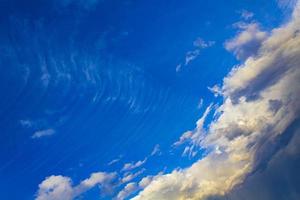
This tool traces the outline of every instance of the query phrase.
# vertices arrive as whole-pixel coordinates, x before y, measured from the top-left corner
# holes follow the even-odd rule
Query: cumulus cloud
[[[282,148],[273,156],[264,170],[259,170],[252,174],[247,178],[243,184],[235,188],[224,197],[220,198],[220,200],[241,200],[239,199],[247,200],[251,200],[255,199],[260,200],[270,200],[279,199],[298,200],[300,196],[299,186],[300,184],[299,168],[300,166],[300,132],[299,119],[284,133],[289,137],[284,138],[283,143],[289,143],[286,147]]]
[[[289,131],[295,123],[299,124],[298,120],[300,108],[300,3],[298,3],[289,22],[267,33],[261,31],[257,24],[251,24],[234,39],[228,42],[226,47],[239,57],[245,60],[240,66],[236,66],[224,79],[220,94],[224,97],[223,104],[216,109],[216,117],[207,128],[203,128],[204,116],[198,121],[196,129],[190,133],[184,134],[177,144],[182,144],[188,139],[192,145],[196,145],[206,150],[208,154],[186,169],[177,169],[167,174],[155,176],[145,188],[133,199],[138,200],[152,200],[183,199],[196,200],[221,199],[239,186],[246,184],[252,175],[268,166],[273,167],[272,160],[276,159],[277,152],[283,151],[296,131]],[[255,199],[272,200],[272,196],[257,196],[249,199]],[[290,194],[291,199],[299,199],[299,192]],[[236,199],[245,199],[238,196]]]
[[[47,136],[51,136],[51,135],[55,134],[55,130],[50,128],[50,129],[41,130],[37,131],[32,135],[32,139],[35,139]]]
[[[225,43],[225,48],[230,51],[232,51],[237,58],[241,60],[244,60],[251,56],[253,56],[257,55],[258,51],[261,46],[262,42],[266,39],[267,35],[267,33],[261,30],[259,24],[257,23],[252,23],[248,24],[240,22],[235,25],[241,30],[236,37],[235,37],[231,39]]]
[[[39,186],[39,191],[38,191],[36,200],[59,200],[63,199],[68,200],[72,199],[73,195],[72,181],[69,177],[59,176],[50,176],[45,179]]]
[[[97,185],[101,187],[102,191],[108,192],[111,188],[111,183],[116,177],[116,173],[110,173],[99,172],[93,173],[90,177],[86,179],[81,182],[77,186],[73,186],[72,181],[69,177],[62,176],[58,175],[58,176],[53,175],[45,179],[39,186],[39,191],[38,189],[36,200],[71,200]]]

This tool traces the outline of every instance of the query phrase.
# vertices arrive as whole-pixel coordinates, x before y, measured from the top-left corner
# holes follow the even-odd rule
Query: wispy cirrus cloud
[[[176,72],[177,72],[181,71],[182,67],[188,65],[200,55],[201,49],[205,49],[211,47],[215,44],[215,41],[206,41],[203,39],[199,37],[197,39],[193,41],[193,46],[196,48],[192,50],[186,52],[185,57],[185,58],[184,62],[177,65],[176,68]]]
[[[153,149],[150,155],[151,156],[160,155],[162,153],[160,147],[160,145],[158,144],[156,144]]]
[[[139,187],[137,183],[133,182],[129,183],[118,193],[116,198],[114,199],[119,200],[123,200],[129,196],[133,193],[137,191],[138,191]]]
[[[55,130],[50,128],[50,129],[41,130],[37,131],[33,134],[31,138],[33,139],[42,138],[40,137],[50,136],[56,133],[56,132]]]
[[[144,168],[140,170],[135,173],[130,172],[126,172],[122,178],[121,181],[121,183],[125,183],[130,181],[139,176],[145,172],[145,169]]]
[[[147,157],[143,160],[140,160],[136,162],[125,163],[121,171],[129,171],[140,167],[146,163],[148,158]]]

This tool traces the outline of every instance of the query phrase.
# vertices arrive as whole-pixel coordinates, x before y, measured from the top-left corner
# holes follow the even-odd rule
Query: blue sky
[[[247,189],[253,184],[246,181],[249,174],[254,174],[266,162],[275,158],[295,140],[293,130],[298,130],[298,90],[300,55],[297,46],[299,38],[299,24],[297,20],[300,12],[296,1],[281,0],[203,1],[190,0],[186,1],[84,0],[23,1],[5,0],[0,2],[0,129],[0,199],[66,200],[71,199],[128,199],[134,197],[138,199],[197,199],[220,198],[226,193],[230,193],[228,198],[235,200],[239,194],[251,199]],[[218,176],[232,181],[231,186],[245,182],[246,188],[238,192],[230,187],[220,187]],[[260,194],[260,198],[265,200],[272,199],[274,186],[268,186],[270,195]],[[203,177],[194,172],[206,170],[210,177]],[[202,184],[209,180],[215,185],[213,190]],[[266,151],[261,138],[269,138],[266,143],[271,150]],[[237,168],[244,169],[239,175],[228,173]],[[295,182],[285,190],[290,193],[299,182]],[[213,174],[205,167],[217,165]],[[171,185],[171,178],[183,184]],[[186,174],[198,177],[191,181]],[[214,174],[220,168],[225,172],[220,174]],[[233,162],[230,157],[244,159]],[[261,126],[260,121],[264,121],[269,127]],[[218,192],[205,194],[201,190]],[[293,87],[281,89],[292,83]],[[293,198],[297,199],[298,190]],[[226,159],[220,156],[226,153]],[[279,120],[284,115],[286,120]]]

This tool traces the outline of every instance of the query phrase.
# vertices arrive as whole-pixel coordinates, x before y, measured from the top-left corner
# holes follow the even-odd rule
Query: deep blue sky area
[[[275,0],[230,0],[212,1],[196,0],[178,1],[96,0],[92,1],[70,0],[32,0],[28,1],[0,0],[0,7],[0,159],[0,200],[27,200],[34,199],[39,184],[49,175],[61,175],[72,177],[73,183],[77,184],[95,171],[119,171],[125,163],[141,160],[148,156],[144,174],[156,174],[161,171],[171,171],[177,167],[186,167],[201,156],[200,154],[193,158],[181,157],[182,149],[169,149],[184,131],[193,129],[197,121],[211,101],[222,102],[207,88],[222,83],[222,79],[239,61],[224,48],[225,41],[233,37],[237,31],[233,24],[242,20],[241,12],[246,10],[256,14],[248,21],[259,21],[265,30],[270,30],[285,20],[283,13],[278,7]],[[84,194],[85,199],[97,199],[99,193],[96,187]],[[194,43],[198,38],[211,44],[208,48],[197,47]],[[186,64],[187,53],[198,50],[197,57]],[[160,148],[160,154],[149,157],[153,149],[157,144]],[[118,162],[110,165],[107,163],[120,157]],[[176,70],[179,64],[181,69]]]

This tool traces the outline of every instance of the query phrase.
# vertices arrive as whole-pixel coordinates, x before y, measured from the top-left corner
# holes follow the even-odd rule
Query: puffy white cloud
[[[111,186],[111,182],[116,178],[116,173],[110,173],[98,172],[96,173],[92,173],[90,177],[84,180],[77,186],[73,186],[72,181],[69,177],[61,176],[60,175],[56,176],[52,175],[52,176],[46,178],[39,186],[39,191],[38,189],[36,200],[70,200],[82,194],[88,190],[96,186],[96,185],[101,186],[102,191],[106,192],[106,191],[110,190]]]
[[[205,115],[197,122],[197,129],[183,135],[177,144],[182,144],[188,140],[192,142],[188,143],[206,149],[208,155],[197,161],[190,167],[183,169],[176,169],[170,173],[153,177],[144,189],[133,200],[142,200],[170,199],[179,200],[202,200],[225,195],[238,185],[243,183],[248,176],[266,164],[273,156],[281,145],[282,138],[286,137],[287,131],[299,115],[300,107],[300,3],[298,3],[289,22],[267,34],[259,30],[257,25],[253,24],[228,44],[227,48],[234,51],[236,55],[246,59],[244,63],[234,68],[224,80],[220,93],[224,99],[223,104],[216,109],[217,116],[206,130],[203,126]],[[258,46],[250,55],[244,47],[253,42],[253,37]]]
[[[267,33],[263,31],[260,30],[260,28],[259,24],[255,23],[245,24],[247,23],[237,23],[238,28],[242,30],[241,31],[237,36],[230,40],[225,43],[225,46],[227,50],[232,51],[237,58],[241,60],[244,60],[251,56],[253,56],[257,54],[259,49],[261,46],[262,42],[266,39],[267,35]]]
[[[92,173],[90,177],[89,178],[82,181],[78,186],[74,187],[74,196],[77,196],[83,193],[97,185],[99,185],[104,193],[110,193],[112,189],[112,182],[117,176],[117,174],[115,173],[95,172],[97,173]]]
[[[73,196],[73,192],[72,183],[71,179],[69,177],[59,176],[50,176],[45,179],[39,186],[39,191],[38,191],[36,200],[71,200]]]

